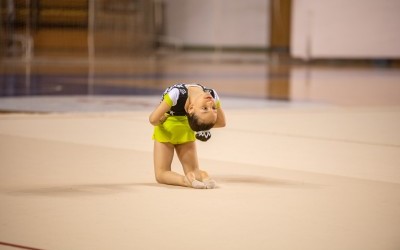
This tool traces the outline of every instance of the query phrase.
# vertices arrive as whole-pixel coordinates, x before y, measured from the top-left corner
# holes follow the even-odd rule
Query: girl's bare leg
[[[199,169],[198,159],[197,154],[196,146],[195,142],[189,142],[187,143],[175,145],[175,149],[177,153],[177,155],[182,165],[185,175],[189,174],[190,173],[194,173],[197,180],[200,180]]]
[[[188,184],[185,180],[185,176],[183,176],[175,172],[171,171],[171,164],[173,159],[174,153],[174,145],[169,143],[161,143],[157,141],[154,141],[154,164],[155,176],[158,183],[183,186],[188,186]]]
[[[195,142],[189,142],[184,144],[175,145],[175,149],[177,153],[179,159],[183,167],[185,175],[186,175],[190,182],[197,180],[201,182],[205,181],[204,188],[214,188],[216,185],[215,181],[211,183],[207,181],[211,180],[207,173],[207,172],[200,170],[199,167],[197,152]],[[212,185],[206,185],[210,183]],[[201,186],[202,184],[197,183]]]

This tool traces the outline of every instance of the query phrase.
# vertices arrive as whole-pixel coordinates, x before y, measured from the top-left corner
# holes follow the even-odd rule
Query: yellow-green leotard
[[[182,144],[187,142],[191,142],[196,140],[194,131],[189,127],[188,120],[186,116],[168,116],[164,123],[154,127],[153,139],[159,142],[168,142],[174,144]],[[172,105],[172,101],[168,94],[165,94],[163,98],[171,107]]]
[[[163,95],[162,100],[166,101],[171,108],[171,109],[167,114],[168,116],[164,123],[154,127],[154,130],[152,138],[159,142],[167,142],[173,144],[181,144],[196,141],[195,132],[189,127],[188,120],[185,114],[184,107],[187,97],[187,89],[185,84],[177,84],[166,89]],[[206,90],[212,91],[211,93],[215,99],[218,108],[220,104],[219,98],[215,90],[211,89],[207,89],[200,85],[199,86]]]
[[[186,116],[169,116],[163,124],[154,127],[153,139],[159,142],[168,142],[174,144],[182,144],[187,142],[191,142],[196,140],[194,131],[189,127],[188,120]]]

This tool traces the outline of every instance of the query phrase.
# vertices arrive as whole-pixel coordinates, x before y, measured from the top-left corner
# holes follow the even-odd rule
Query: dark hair
[[[196,139],[203,141],[206,141],[210,139],[211,137],[211,133],[209,130],[216,124],[214,123],[203,123],[199,121],[198,117],[194,114],[187,114],[189,126],[190,126],[192,130],[196,132]]]

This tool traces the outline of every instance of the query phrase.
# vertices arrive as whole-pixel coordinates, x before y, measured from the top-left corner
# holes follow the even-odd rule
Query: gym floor
[[[380,62],[370,64],[335,62],[319,64],[291,62],[284,58],[255,53],[182,53],[131,60],[99,60],[94,63],[72,59],[60,62],[42,59],[27,65],[14,60],[0,63],[0,249],[84,250],[135,249],[262,249],[285,250],[289,249],[326,250],[400,250],[400,68],[386,67]],[[202,190],[156,184],[152,164],[152,128],[147,119],[166,86],[179,82],[198,82],[218,90],[227,118],[227,127],[213,130],[211,141],[197,143],[201,167],[210,173],[218,183],[218,189]],[[183,173],[178,160],[173,160],[173,170]]]

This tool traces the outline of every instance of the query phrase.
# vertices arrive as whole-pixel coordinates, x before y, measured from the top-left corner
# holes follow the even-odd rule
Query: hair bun
[[[208,130],[204,131],[200,131],[196,132],[195,133],[196,140],[197,139],[201,141],[205,141],[204,142],[210,139],[211,137],[211,132]]]

